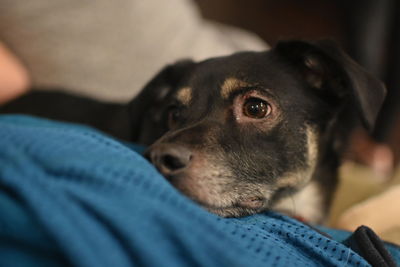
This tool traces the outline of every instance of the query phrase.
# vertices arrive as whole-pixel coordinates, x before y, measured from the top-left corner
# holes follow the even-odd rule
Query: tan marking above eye
[[[179,89],[176,95],[177,98],[179,102],[186,106],[189,105],[192,99],[192,89],[189,87],[186,87]]]
[[[232,93],[233,92],[239,90],[244,87],[247,87],[252,86],[246,82],[243,81],[233,77],[229,77],[231,78],[227,78],[222,85],[220,91],[221,97],[227,100]]]

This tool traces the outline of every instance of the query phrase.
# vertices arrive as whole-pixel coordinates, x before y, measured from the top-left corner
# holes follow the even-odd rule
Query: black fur
[[[337,170],[352,129],[361,124],[371,130],[385,95],[383,84],[366,72],[332,43],[325,41],[312,43],[300,41],[284,41],[270,51],[262,52],[244,52],[225,57],[214,58],[197,63],[190,61],[182,61],[164,68],[142,91],[136,98],[127,104],[109,104],[56,92],[32,92],[0,108],[1,113],[24,113],[91,125],[120,139],[150,145],[147,156],[173,185],[211,211],[224,216],[240,216],[262,211],[271,208],[282,209],[279,203],[289,197],[295,198],[312,183],[318,190],[321,199],[315,215],[303,213],[304,207],[296,206],[296,214],[312,221],[322,221],[337,183]],[[236,103],[257,95],[272,106],[272,114],[261,119],[249,119],[241,113],[243,109]],[[221,88],[229,77],[239,81],[240,88],[231,92],[227,98],[222,97]],[[190,88],[191,93],[190,104],[178,102],[176,93],[183,88]],[[310,137],[314,138],[316,150],[312,151]],[[316,151],[315,167],[311,158]],[[286,178],[291,183],[279,184]]]

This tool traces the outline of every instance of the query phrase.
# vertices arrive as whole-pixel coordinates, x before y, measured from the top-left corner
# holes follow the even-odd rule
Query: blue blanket
[[[218,217],[207,212],[170,186],[148,162],[129,147],[86,127],[53,122],[20,116],[0,116],[0,266],[54,266],[63,265],[86,266],[323,266],[370,266],[365,260],[352,250],[340,243],[321,235],[300,222],[275,213],[267,213],[239,219]]]

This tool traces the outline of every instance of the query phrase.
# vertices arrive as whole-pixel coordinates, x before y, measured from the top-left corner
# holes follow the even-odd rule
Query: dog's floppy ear
[[[162,102],[171,90],[175,88],[180,84],[182,79],[191,69],[191,68],[195,63],[191,60],[181,60],[173,64],[168,65],[164,67],[148,82],[137,96],[133,99],[132,103],[134,103],[134,108],[138,108],[140,110],[144,110],[150,106]]]
[[[192,69],[195,64],[192,60],[182,60],[173,64],[165,66],[154,78],[149,81],[138,95],[129,104],[129,108],[133,123],[137,129],[134,129],[133,134],[132,141],[148,144],[154,141],[166,131],[162,126],[159,121],[162,118],[158,118],[160,114],[158,110],[164,103],[165,99],[171,92],[179,87],[184,79]]]
[[[319,90],[329,90],[331,95],[340,100],[347,100],[351,99],[350,105],[356,105],[361,119],[367,129],[372,130],[379,111],[386,95],[386,89],[382,82],[377,79],[365,70],[347,55],[331,40],[324,40],[315,42],[295,41],[284,41],[277,44],[276,51],[296,64],[295,65],[301,68],[303,74],[306,82],[312,87]]]

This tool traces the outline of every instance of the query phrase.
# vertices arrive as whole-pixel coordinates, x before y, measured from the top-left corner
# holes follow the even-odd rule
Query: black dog
[[[173,185],[210,211],[223,216],[242,216],[270,209],[291,211],[311,222],[321,222],[324,218],[337,182],[337,170],[351,130],[361,124],[371,129],[384,98],[385,90],[383,84],[366,72],[333,44],[326,41],[311,43],[300,41],[287,41],[266,52],[244,52],[200,62],[184,61],[166,67],[155,77],[133,101],[125,105],[103,103],[62,93],[46,92],[33,92],[1,108],[2,113],[26,113],[61,120],[89,124],[118,138],[148,145],[152,144],[146,153],[148,158]]]

